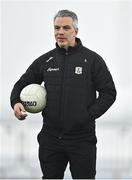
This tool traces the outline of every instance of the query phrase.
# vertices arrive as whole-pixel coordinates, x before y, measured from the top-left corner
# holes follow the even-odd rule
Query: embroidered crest
[[[82,67],[75,67],[75,74],[82,74]]]

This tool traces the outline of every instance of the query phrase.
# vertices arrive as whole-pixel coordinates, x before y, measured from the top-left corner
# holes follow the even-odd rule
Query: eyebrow
[[[71,26],[69,25],[64,25],[66,26],[62,26],[64,28],[71,28]],[[57,25],[54,25],[55,28],[60,28],[61,26]]]

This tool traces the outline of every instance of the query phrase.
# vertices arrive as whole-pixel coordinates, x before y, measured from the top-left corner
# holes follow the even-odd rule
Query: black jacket
[[[65,135],[87,133],[94,132],[95,128],[95,119],[99,117],[106,112],[115,100],[116,96],[116,92],[114,83],[110,73],[103,59],[96,53],[88,49],[82,45],[80,39],[76,38],[77,43],[77,47],[70,47],[67,51],[56,44],[56,48],[36,59],[22,76],[15,84],[11,94],[11,106],[14,107],[15,103],[20,102],[19,96],[22,88],[29,84],[34,83],[41,84],[44,80],[47,93],[47,104],[45,108],[42,113],[44,121],[43,129],[48,132],[56,136]],[[97,95],[97,91],[98,93],[98,98]]]

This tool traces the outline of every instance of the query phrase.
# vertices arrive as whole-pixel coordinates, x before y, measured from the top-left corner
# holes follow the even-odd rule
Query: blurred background
[[[53,29],[53,18],[56,12],[61,9],[68,9],[77,13],[79,21],[79,32],[78,37],[82,39],[83,45],[94,51],[95,51],[103,57],[107,64],[113,77],[117,90],[117,99],[113,106],[101,117],[96,120],[96,130],[98,141],[97,146],[98,150],[97,161],[97,179],[132,179],[132,113],[131,109],[132,105],[132,24],[132,1],[130,0],[78,0],[50,0],[16,0],[4,0],[0,2],[1,13],[0,15],[1,25],[0,34],[1,38],[0,51],[1,55],[0,62],[0,179],[9,179],[13,178],[20,179],[27,178],[31,179],[34,178],[41,179],[42,173],[41,174],[38,158],[38,150],[37,135],[41,129],[42,125],[42,121],[41,114],[28,114],[28,118],[24,121],[18,121],[14,116],[13,111],[10,106],[10,94],[14,84],[27,68],[36,58],[55,47],[55,43]],[[68,166],[65,175],[65,179],[71,178]]]

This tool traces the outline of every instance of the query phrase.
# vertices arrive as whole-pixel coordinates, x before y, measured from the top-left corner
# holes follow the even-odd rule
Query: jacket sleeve
[[[95,90],[98,91],[98,96],[93,104],[93,105],[90,106],[88,110],[89,114],[95,119],[98,118],[106,112],[114,102],[116,98],[116,92],[115,85],[113,81],[112,77],[109,70],[106,65],[106,64],[102,58],[97,54],[95,54],[94,63],[92,65],[92,78]]]
[[[43,80],[41,71],[41,66],[38,60],[38,59],[34,61],[29,67],[26,71],[15,84],[12,90],[10,97],[10,102],[13,109],[14,107],[14,106],[16,103],[21,102],[20,97],[21,90],[26,86],[33,83],[41,84]]]

